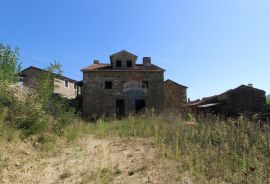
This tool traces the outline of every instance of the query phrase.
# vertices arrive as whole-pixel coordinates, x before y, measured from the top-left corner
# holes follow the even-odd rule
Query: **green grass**
[[[217,117],[211,118],[200,119],[196,125],[185,125],[181,117],[170,115],[165,116],[145,115],[135,117],[131,116],[126,119],[120,120],[113,120],[107,122],[101,118],[96,124],[87,125],[87,130],[99,137],[111,137],[116,136],[125,138],[136,137],[143,137],[152,139],[155,144],[159,158],[174,160],[180,173],[184,173],[188,172],[195,177],[196,182],[201,183],[205,183],[214,182],[219,183],[223,181],[231,183],[266,183],[270,178],[270,129],[263,129],[255,122],[250,122],[242,118],[235,120],[222,120]]]

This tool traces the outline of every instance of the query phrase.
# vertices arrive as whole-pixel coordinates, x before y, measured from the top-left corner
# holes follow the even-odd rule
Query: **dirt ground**
[[[60,142],[55,150],[49,155],[42,154],[34,148],[31,144],[21,143],[8,144],[1,148],[2,166],[4,161],[6,165],[2,169],[0,177],[0,183],[13,183],[32,184],[42,183],[46,184],[67,183],[75,184],[98,183],[175,183],[191,183],[179,178],[179,174],[173,166],[174,164],[169,161],[165,161],[157,158],[157,153],[152,142],[145,139],[137,138],[127,140],[118,138],[108,139],[98,139],[91,136],[80,138],[80,139],[74,143],[68,144]]]

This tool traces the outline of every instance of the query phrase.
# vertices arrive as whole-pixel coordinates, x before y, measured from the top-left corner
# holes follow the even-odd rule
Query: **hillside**
[[[191,184],[196,183],[248,183],[267,183],[270,179],[269,168],[269,144],[270,132],[268,127],[260,128],[256,123],[247,121],[243,119],[224,121],[214,117],[207,119],[201,119],[195,123],[186,122],[178,116],[159,116],[152,114],[133,117],[129,117],[123,120],[114,120],[106,121],[101,119],[95,124],[76,122],[65,129],[64,134],[60,137],[49,134],[28,137],[27,139],[21,140],[19,131],[4,128],[4,136],[0,137],[0,183],[83,183],[96,183],[100,184],[109,183],[183,183]]]
[[[84,136],[76,141],[76,144],[68,144],[59,140],[57,142],[57,148],[48,152],[43,152],[33,148],[29,143],[18,142],[15,144],[8,144],[0,148],[2,154],[1,159],[5,160],[5,164],[2,168],[2,172],[0,172],[0,183],[61,183],[81,184],[96,183],[177,183],[177,172],[173,170],[173,164],[167,165],[165,161],[158,160],[153,143],[147,139],[137,138],[133,138],[128,141],[119,138],[105,139],[98,139],[91,136]]]

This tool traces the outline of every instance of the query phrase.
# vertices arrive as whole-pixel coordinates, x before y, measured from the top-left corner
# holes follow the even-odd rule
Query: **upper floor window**
[[[122,65],[122,64],[121,60],[117,60],[116,63],[116,67],[121,67]]]
[[[68,80],[65,80],[64,83],[65,83],[65,87],[68,88],[69,85]]]
[[[77,89],[77,86],[74,82],[74,89]]]
[[[142,81],[142,88],[148,88],[148,81]]]
[[[132,62],[133,61],[129,60],[127,62],[127,67],[132,67]]]
[[[105,89],[112,89],[112,81],[105,81]]]

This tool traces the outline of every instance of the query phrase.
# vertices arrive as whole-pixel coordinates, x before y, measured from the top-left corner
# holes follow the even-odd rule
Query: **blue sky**
[[[95,58],[105,62],[109,62],[109,55],[121,50],[125,49],[139,56],[138,60],[139,64],[144,56],[151,56],[153,63],[165,69],[165,79],[169,78],[181,84],[188,86],[188,97],[194,99],[221,93],[226,90],[244,84],[252,83],[256,87],[270,93],[270,0],[158,0],[49,0],[0,0],[1,17],[0,42],[9,44],[13,49],[16,45],[20,49],[21,59],[24,67],[32,65],[42,68],[55,60],[62,64],[65,75],[79,80],[82,76],[80,69],[92,63]]]

